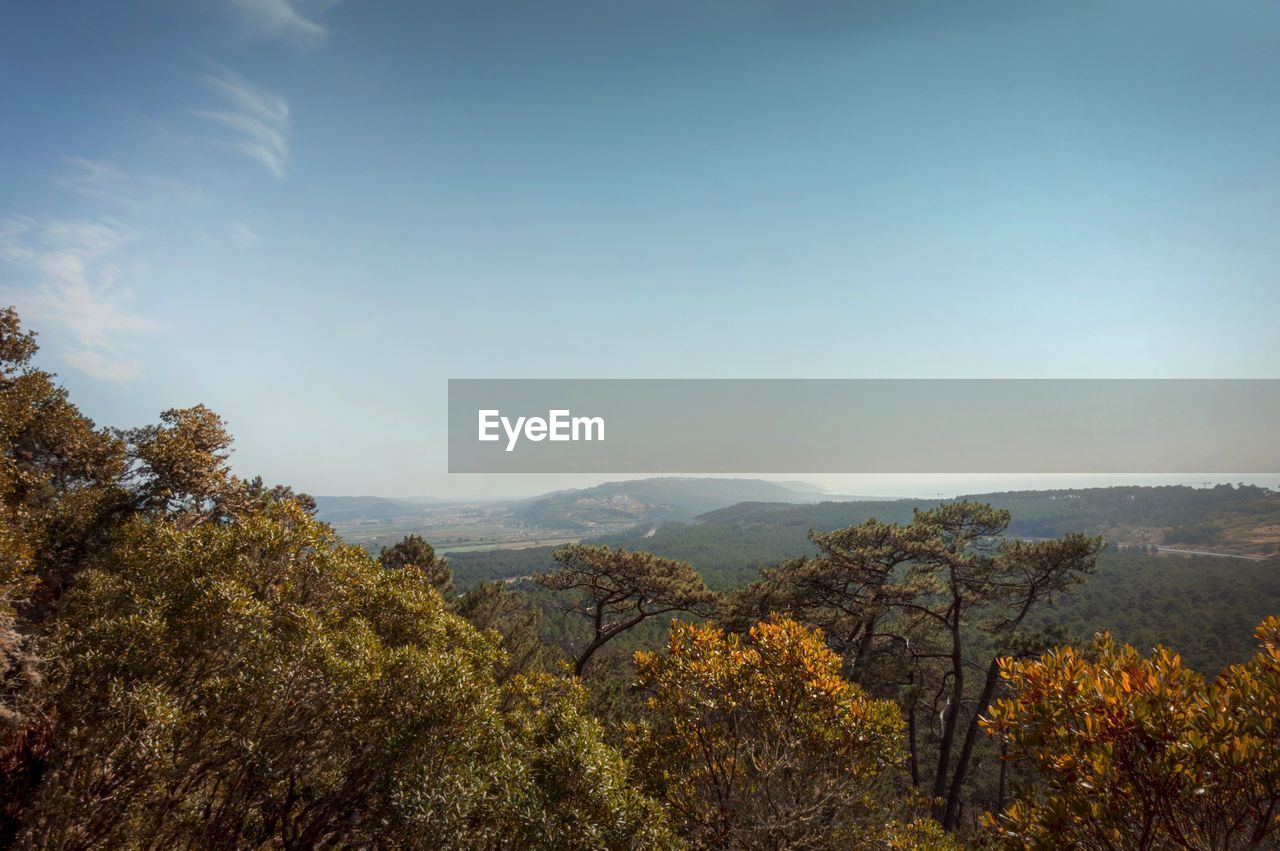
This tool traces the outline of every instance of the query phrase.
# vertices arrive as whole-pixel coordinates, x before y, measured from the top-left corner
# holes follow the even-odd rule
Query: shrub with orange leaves
[[[745,639],[708,624],[672,624],[667,653],[636,653],[640,684],[648,693],[649,722],[630,729],[633,752],[648,784],[665,803],[685,837],[698,847],[730,848],[868,846],[885,827],[890,792],[903,757],[901,716],[893,702],[871,699],[840,675],[840,660],[824,643],[820,633],[778,616],[752,627]]]
[[[1149,657],[1102,634],[1095,641],[1092,655],[1062,647],[1030,661],[1003,660],[1002,672],[1013,696],[995,704],[986,723],[990,732],[1007,738],[1012,758],[1029,761],[1044,782],[996,817],[988,816],[988,825],[1009,844],[1029,848],[1137,849],[1160,848],[1219,849],[1270,847],[1280,838],[1280,618],[1271,617],[1258,627],[1259,652],[1247,662],[1230,667],[1211,683],[1183,665],[1179,656],[1159,647]]]

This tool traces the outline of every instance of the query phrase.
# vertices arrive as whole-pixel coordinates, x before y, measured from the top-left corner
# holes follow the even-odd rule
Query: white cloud
[[[128,382],[141,376],[141,370],[132,362],[97,350],[82,349],[65,352],[64,360],[73,368],[96,379],[107,381]]]
[[[119,287],[119,270],[110,257],[134,238],[132,232],[110,220],[35,219],[24,217],[0,218],[0,261],[7,273],[0,290],[0,296],[17,305],[25,321],[33,325],[55,327],[68,336],[71,345],[62,355],[71,367],[99,379],[117,381],[133,379],[141,373],[129,355],[140,335],[157,329],[156,323],[129,310],[128,297]]]
[[[63,158],[70,168],[69,172],[53,178],[53,182],[63,188],[84,196],[116,201],[123,200],[132,204],[131,191],[131,180],[125,172],[113,163],[107,161],[68,156]]]
[[[195,203],[201,200],[203,191],[197,186],[152,175],[132,175],[109,160],[97,160],[75,156],[65,156],[66,171],[52,178],[54,183],[65,190],[87,197],[134,209],[157,206],[168,202]]]
[[[247,249],[259,245],[262,241],[261,237],[246,225],[240,222],[234,222],[227,227],[227,241],[236,248]]]
[[[316,44],[324,39],[328,33],[327,29],[312,17],[334,4],[327,2],[295,3],[290,0],[229,0],[232,7],[252,33],[259,36],[280,38],[306,45]]]
[[[226,110],[191,110],[192,114],[222,127],[231,133],[219,143],[260,163],[278,178],[283,177],[288,155],[287,135],[289,127],[289,108],[283,98],[251,83],[235,73],[226,70],[205,76],[205,81],[209,88],[225,102]]]

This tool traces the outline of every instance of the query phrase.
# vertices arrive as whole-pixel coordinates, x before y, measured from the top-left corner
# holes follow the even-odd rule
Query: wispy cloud
[[[67,155],[64,159],[64,170],[52,178],[55,184],[70,192],[132,209],[158,206],[170,202],[195,203],[201,201],[203,193],[198,186],[149,174],[139,175],[132,174],[110,161]]]
[[[226,239],[233,246],[237,248],[246,249],[259,245],[262,241],[261,237],[246,225],[240,222],[234,222],[228,226]]]
[[[289,109],[284,99],[246,80],[238,74],[226,70],[204,76],[206,84],[224,102],[225,110],[192,110],[193,115],[218,125],[230,133],[220,143],[260,163],[278,178],[283,177],[288,156],[287,134],[289,127]]]
[[[254,35],[283,39],[305,45],[315,44],[325,39],[329,31],[314,18],[335,3],[324,0],[300,3],[293,0],[228,0],[241,20]]]
[[[128,297],[119,286],[120,272],[111,257],[135,237],[132,232],[112,220],[35,219],[26,217],[0,218],[0,264],[7,272],[0,288],[0,297],[16,305],[29,323],[55,328],[68,336],[71,346],[62,353],[67,363],[77,370],[103,380],[126,381],[137,377],[141,372],[130,356],[139,335],[155,330],[157,325],[128,308]]]

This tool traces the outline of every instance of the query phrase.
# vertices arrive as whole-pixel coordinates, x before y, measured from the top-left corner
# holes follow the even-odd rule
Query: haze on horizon
[[[654,478],[722,478],[755,479],[814,487],[815,500],[853,497],[942,499],[971,494],[1026,490],[1051,490],[1122,486],[1160,486],[1181,485],[1199,488],[1241,483],[1280,489],[1280,475],[1200,474],[1038,474],[977,476],[966,474],[798,474],[744,474],[670,475],[601,475],[579,474],[538,475],[458,474],[445,477],[442,490],[371,493],[316,493],[320,496],[370,496],[405,499],[421,498],[444,501],[525,499],[554,491],[587,488],[606,483]]]
[[[162,409],[203,402],[225,416],[236,439],[235,469],[317,494],[513,496],[620,477],[449,477],[445,472],[445,381],[451,377],[1272,377],[1280,374],[1275,318],[1280,312],[1280,6],[1266,2],[1005,3],[735,2],[378,4],[361,0],[222,0],[200,3],[12,3],[0,32],[0,121],[16,131],[0,135],[0,293],[41,336],[40,365],[59,373],[84,411],[108,426],[153,423]],[[891,496],[1003,489],[931,480],[836,482],[831,491]]]

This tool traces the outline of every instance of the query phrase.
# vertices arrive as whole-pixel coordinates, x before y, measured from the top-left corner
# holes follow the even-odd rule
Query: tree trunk
[[[942,824],[945,830],[953,830],[958,824],[962,787],[979,730],[980,715],[985,711],[992,697],[999,678],[998,660],[994,657],[990,662],[984,686],[967,725],[966,735],[953,773]]]
[[[861,682],[860,675],[865,666],[865,662],[874,636],[877,617],[872,615],[862,627],[863,633],[857,643],[851,674],[855,682]]]
[[[932,786],[932,807],[934,818],[945,825],[944,819],[947,807],[944,799],[948,790],[947,781],[950,765],[950,758],[963,697],[964,680],[959,607],[956,603],[951,616],[953,683],[949,704],[945,712],[942,735],[940,740],[937,767]]]
[[[583,651],[579,656],[575,664],[574,672],[576,676],[580,677],[587,663],[596,651],[608,641],[608,637],[604,636],[597,636]]]

